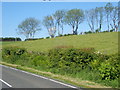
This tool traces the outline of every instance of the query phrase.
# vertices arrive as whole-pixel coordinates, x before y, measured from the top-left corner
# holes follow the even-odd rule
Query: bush
[[[13,63],[17,60],[19,60],[20,56],[26,52],[26,49],[25,48],[17,47],[4,47],[2,50],[2,55],[3,61],[7,61],[8,62]]]
[[[46,39],[49,39],[51,37],[46,37]]]
[[[2,49],[2,53],[3,61],[10,63],[11,63],[28,66],[31,67],[42,70],[50,71],[50,72],[63,74],[74,75],[81,74],[85,75],[86,72],[90,71],[88,75],[89,78],[91,74],[92,75],[93,75],[90,79],[93,80],[91,79],[95,76],[96,79],[92,79],[95,80],[99,79],[98,82],[101,78],[102,83],[105,79],[106,80],[109,82],[112,80],[116,80],[119,78],[120,72],[120,61],[119,63],[120,54],[110,55],[112,56],[105,55],[100,53],[96,53],[94,48],[88,48],[76,49],[70,46],[59,46],[55,48],[50,50],[49,51],[48,53],[36,52],[30,52],[32,51],[27,52],[25,48],[17,47],[5,47]],[[94,71],[95,73],[96,71],[97,75],[94,75]],[[85,77],[87,77],[86,75]]]
[[[115,30],[116,29],[111,29],[110,32],[114,32]]]
[[[45,38],[40,38],[37,40],[41,40]]]
[[[108,30],[104,31],[102,32],[108,32]]]
[[[25,51],[26,53],[26,49],[25,48],[17,47],[6,47],[2,49],[3,55],[22,55]]]
[[[87,34],[91,34],[92,32],[93,31],[90,31],[86,32],[83,33]]]
[[[80,71],[86,68],[87,68],[89,63],[94,60],[94,52],[93,54],[94,49],[92,48],[77,49],[69,48],[57,48],[50,50],[48,54],[50,64],[49,68],[55,68],[60,70],[58,71],[70,73],[75,73]]]
[[[71,36],[75,34],[73,34],[65,34],[62,36]]]
[[[113,80],[119,78],[120,72],[120,65],[119,60],[118,56],[119,58],[118,54],[114,54],[116,55],[112,55],[109,59],[104,62],[102,62],[99,68],[101,78],[104,80]]]
[[[57,36],[55,37],[62,37],[64,35],[61,34]]]
[[[47,57],[42,55],[38,56],[37,56],[32,59],[34,60],[31,60],[31,64],[35,66],[47,67]]]
[[[97,33],[101,31],[102,30],[99,28],[94,31]]]
[[[27,39],[23,40],[25,41],[29,41],[38,40],[40,38],[29,38]]]
[[[2,38],[4,37],[0,38],[0,41],[21,41],[21,38],[8,37]]]

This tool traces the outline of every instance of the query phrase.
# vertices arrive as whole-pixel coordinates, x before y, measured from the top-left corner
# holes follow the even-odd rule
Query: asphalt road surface
[[[2,82],[2,88],[62,88],[66,89],[68,88],[70,90],[78,90],[78,88],[72,85],[68,84],[66,84],[62,82],[55,80],[45,77],[34,74],[20,70],[5,66],[1,65],[3,66],[0,65],[1,68],[2,66],[2,79],[0,79],[0,82]],[[80,88],[79,90],[81,90]]]

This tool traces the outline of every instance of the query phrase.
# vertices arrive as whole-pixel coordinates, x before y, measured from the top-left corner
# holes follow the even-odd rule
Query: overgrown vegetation
[[[46,53],[36,52],[28,52],[25,48],[15,47],[5,47],[2,49],[2,53],[3,61],[8,63],[17,64],[19,65],[31,67],[36,69],[41,70],[47,71],[58,74],[71,76],[74,77],[81,78],[87,80],[89,80],[100,83],[104,85],[115,87],[118,87],[118,82],[120,71],[119,57],[120,55],[116,54],[112,55],[108,55],[102,54],[99,52],[95,52],[97,51],[93,48],[88,48],[76,49],[72,47],[61,46],[61,47],[54,48],[50,50]]]

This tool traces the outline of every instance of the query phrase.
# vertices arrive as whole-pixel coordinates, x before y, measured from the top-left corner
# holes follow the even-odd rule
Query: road
[[[2,66],[2,79],[0,79],[0,82],[2,82],[2,88],[62,88],[70,90],[78,90],[77,87],[76,87],[72,85],[63,83],[59,81],[55,80],[45,77],[34,74],[20,70],[5,66],[1,65],[3,66],[0,65],[1,68]],[[80,88],[79,90],[81,90]]]

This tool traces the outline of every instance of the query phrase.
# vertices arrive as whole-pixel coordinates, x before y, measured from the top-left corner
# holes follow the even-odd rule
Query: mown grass
[[[75,48],[85,48],[92,47],[96,49],[98,51],[102,52],[104,54],[113,54],[118,52],[118,32],[109,32],[105,33],[96,33],[94,34],[80,35],[66,36],[62,37],[58,37],[50,39],[46,39],[31,41],[14,42],[9,43],[11,42],[6,43],[8,42],[3,42],[2,46],[3,45],[4,46],[8,46],[12,45],[13,46],[17,46],[24,47],[28,49],[28,51],[37,51],[46,52],[50,49],[55,48],[53,47],[64,46],[73,46]]]

